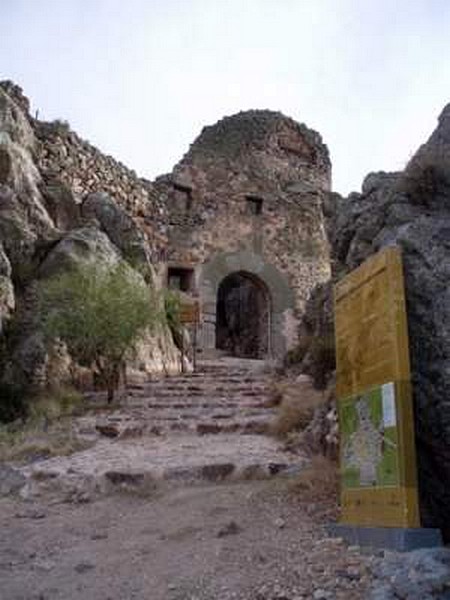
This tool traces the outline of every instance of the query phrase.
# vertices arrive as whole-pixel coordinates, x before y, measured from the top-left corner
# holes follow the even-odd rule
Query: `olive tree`
[[[112,401],[120,382],[120,375],[124,365],[125,355],[147,328],[152,327],[159,318],[158,301],[154,292],[144,281],[140,275],[122,263],[114,267],[86,265],[53,277],[41,283],[39,291],[39,308],[44,332],[48,340],[59,339],[65,343],[72,357],[82,365],[95,368],[108,395],[108,402]]]

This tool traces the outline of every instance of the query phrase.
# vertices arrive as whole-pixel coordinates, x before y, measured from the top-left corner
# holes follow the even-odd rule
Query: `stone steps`
[[[164,438],[143,439],[138,445],[134,440],[118,441],[100,440],[94,448],[66,457],[52,458],[23,469],[28,481],[22,493],[24,497],[54,494],[68,498],[78,498],[93,497],[121,490],[146,493],[161,486],[194,485],[215,482],[263,479],[279,475],[290,476],[296,475],[305,463],[305,459],[295,458],[279,450],[275,441],[265,436],[228,434],[214,435],[188,435],[182,433]]]
[[[106,421],[115,425],[118,430],[123,429],[130,415],[139,424],[144,436],[147,431],[154,432],[156,427],[160,434],[169,434],[180,430],[205,435],[205,433],[264,433],[274,413],[269,405],[268,388],[269,375],[261,370],[255,370],[255,360],[246,365],[245,361],[238,368],[216,363],[203,363],[198,372],[130,386],[126,406],[108,417]]]
[[[31,495],[41,490],[57,488],[90,494],[103,493],[117,489],[142,490],[159,485],[192,485],[204,482],[271,477],[282,472],[286,474],[297,472],[303,463],[301,459],[287,454],[280,449],[277,440],[265,435],[276,411],[270,405],[268,386],[270,380],[257,361],[239,361],[239,369],[226,362],[200,365],[200,372],[128,386],[128,396],[117,410],[79,417],[77,424],[79,437],[96,442],[91,449],[63,458],[45,460],[29,468],[27,473],[29,482],[28,490]]]

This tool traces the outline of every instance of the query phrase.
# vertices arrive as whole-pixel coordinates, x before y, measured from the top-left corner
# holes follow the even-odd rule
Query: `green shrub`
[[[28,416],[31,421],[43,419],[46,421],[52,421],[65,416],[69,416],[81,411],[84,405],[83,397],[81,393],[74,389],[69,387],[60,387],[43,392],[38,396],[32,399],[29,404]]]
[[[120,376],[123,371],[125,355],[147,328],[153,326],[159,317],[156,297],[141,277],[123,264],[110,268],[87,265],[55,277],[41,284],[39,292],[39,310],[45,334],[48,340],[60,339],[66,344],[71,355],[82,365],[95,368],[98,372],[100,381],[108,393],[108,401],[111,402],[120,382]]]
[[[164,304],[166,320],[170,328],[174,330],[179,330],[181,327],[180,315],[181,313],[181,300],[180,296],[177,292],[168,289],[164,291]]]

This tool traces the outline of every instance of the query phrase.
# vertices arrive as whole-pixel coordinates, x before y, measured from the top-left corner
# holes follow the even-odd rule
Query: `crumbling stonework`
[[[169,212],[167,261],[169,268],[192,269],[194,275],[191,286],[192,293],[199,296],[204,316],[201,343],[205,349],[215,347],[216,308],[218,287],[221,282],[214,274],[214,263],[228,264],[220,273],[223,277],[240,271],[261,282],[268,290],[268,303],[274,302],[272,288],[281,286],[270,276],[266,279],[263,272],[272,269],[286,290],[284,307],[272,315],[271,341],[269,351],[272,355],[280,356],[295,343],[297,319],[301,316],[311,289],[319,282],[329,278],[329,256],[322,215],[322,197],[330,188],[330,164],[328,152],[317,133],[276,112],[253,110],[227,117],[210,127],[206,127],[171,174],[157,179],[154,186],[161,195]]]
[[[17,86],[7,82],[2,85],[22,108],[34,137],[34,154],[41,180],[39,185],[46,210],[58,228],[71,229],[87,218],[96,218],[102,230],[111,236],[111,220],[117,238],[128,238],[127,227],[140,232],[156,274],[163,285],[178,280],[175,286],[199,300],[201,309],[200,350],[216,348],[216,316],[220,278],[238,272],[264,288],[265,305],[260,312],[267,315],[267,341],[255,340],[255,347],[266,348],[264,355],[279,357],[296,342],[298,322],[311,289],[329,276],[328,248],[322,219],[322,202],[325,192],[329,191],[331,166],[327,150],[317,133],[278,113],[267,111],[249,111],[225,118],[215,125],[205,128],[172,174],[160,177],[153,183],[138,177],[134,172],[81,139],[64,121],[42,122],[30,117],[28,101]],[[113,204],[126,212],[129,223],[121,222],[118,229]],[[100,214],[91,198],[102,196]],[[251,305],[240,308],[251,313]],[[106,194],[112,206],[107,209]],[[114,238],[113,242],[121,247],[121,242]]]
[[[4,218],[0,226],[17,229],[17,244],[9,234],[2,237],[5,252],[15,274],[24,271],[34,273],[64,233],[87,226],[101,230],[132,266],[149,265],[149,279],[179,289],[199,301],[201,322],[198,343],[201,351],[216,349],[216,320],[219,286],[228,275],[237,274],[244,287],[257,286],[258,293],[238,293],[236,297],[246,305],[238,307],[241,314],[251,314],[255,338],[249,346],[241,339],[230,345],[225,338],[220,348],[236,353],[253,346],[255,356],[281,357],[296,342],[298,322],[311,289],[329,277],[328,247],[322,218],[322,201],[330,186],[331,167],[327,149],[317,133],[278,113],[258,110],[240,113],[205,128],[172,173],[151,183],[83,140],[63,121],[42,122],[30,115],[28,101],[19,88],[10,82],[2,82],[1,89],[19,114],[19,120],[3,119],[3,126],[10,124],[28,153],[14,159],[15,165],[26,158],[28,183],[33,195],[32,210],[25,209],[22,220],[12,225]],[[0,164],[0,176],[8,177],[11,190],[24,190],[24,183],[10,179],[16,176],[9,166],[10,154]],[[246,336],[249,329],[244,318],[232,335]],[[2,311],[10,311],[10,293]],[[28,223],[31,213],[39,223]]]
[[[165,208],[150,182],[137,176],[135,172],[113,158],[105,155],[88,142],[83,140],[63,122],[47,123],[33,120],[32,125],[38,141],[37,148],[37,165],[45,181],[50,181],[56,178],[71,190],[77,203],[81,202],[88,193],[102,192],[108,194],[133,218],[139,223],[141,228],[146,233],[155,260],[167,243],[166,232],[166,213]]]

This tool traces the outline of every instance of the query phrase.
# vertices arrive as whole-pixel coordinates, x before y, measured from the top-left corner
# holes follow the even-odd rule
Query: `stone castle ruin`
[[[0,83],[0,327],[3,332],[14,315],[15,334],[0,346],[1,380],[44,386],[52,376],[60,377],[71,360],[61,348],[54,357],[48,355],[34,314],[35,284],[73,264],[92,261],[109,265],[124,261],[158,289],[169,287],[181,291],[186,301],[200,306],[198,350],[204,357],[217,351],[240,357],[281,359],[293,348],[301,371],[311,374],[320,386],[330,380],[334,368],[332,283],[383,247],[394,244],[401,247],[404,260],[414,398],[422,524],[441,528],[450,540],[450,322],[449,318],[450,212],[450,106],[443,110],[436,130],[401,172],[369,174],[360,191],[345,198],[331,192],[331,162],[319,134],[276,112],[257,110],[238,113],[204,129],[172,172],[151,182],[138,177],[134,172],[79,138],[64,122],[43,123],[31,117],[28,100],[12,82]],[[180,352],[167,325],[162,323],[157,331],[143,340],[128,358],[128,368],[138,374],[180,372]]]
[[[97,220],[115,246],[120,246],[132,227],[141,239],[159,285],[182,291],[187,301],[198,301],[201,317],[198,335],[198,351],[204,354],[216,350],[243,357],[281,359],[297,342],[298,325],[311,289],[330,276],[328,247],[321,209],[323,197],[331,188],[331,165],[327,149],[317,133],[276,112],[253,110],[225,118],[215,125],[205,128],[170,174],[159,177],[153,183],[139,178],[131,171],[82,140],[63,122],[46,123],[30,118],[28,101],[17,87],[5,82],[2,86],[3,104],[15,107],[34,139],[33,160],[39,174],[38,187],[49,224],[59,231],[71,230],[87,218]],[[108,213],[123,210],[129,225],[118,226],[119,217]]]

